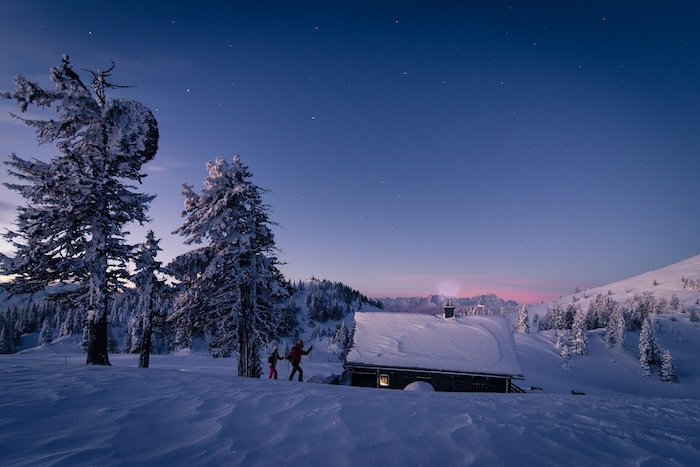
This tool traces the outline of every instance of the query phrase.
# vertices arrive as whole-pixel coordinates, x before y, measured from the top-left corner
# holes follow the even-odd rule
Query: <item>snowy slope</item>
[[[678,384],[660,382],[656,374],[649,378],[642,377],[638,357],[639,332],[627,332],[625,350],[607,348],[603,342],[603,330],[588,331],[589,344],[586,356],[572,356],[570,370],[562,369],[560,353],[554,346],[556,339],[554,331],[543,331],[525,335],[518,333],[514,335],[525,374],[524,385],[545,386],[546,391],[564,393],[568,390],[579,390],[597,394],[617,394],[654,395],[665,397],[700,398],[700,373],[696,357],[700,349],[700,322],[692,322],[692,313],[700,313],[700,290],[683,290],[683,279],[700,280],[700,255],[687,260],[631,278],[560,298],[553,301],[528,306],[530,318],[536,314],[543,318],[548,307],[557,302],[564,308],[576,298],[584,312],[599,293],[610,297],[620,305],[636,295],[652,294],[658,300],[663,297],[670,301],[675,295],[683,306],[683,313],[668,312],[654,317],[656,339],[661,347],[670,351],[673,358],[678,379]],[[550,365],[545,369],[544,361]]]
[[[670,300],[673,295],[677,296],[683,303],[687,311],[694,308],[700,311],[700,306],[696,303],[700,298],[700,289],[688,290],[683,290],[683,279],[700,280],[700,255],[657,270],[644,273],[634,277],[584,291],[580,293],[566,296],[553,300],[564,305],[569,304],[576,295],[582,300],[578,302],[586,305],[599,294],[606,295],[610,294],[616,302],[621,303],[637,294],[641,295],[645,292],[653,293],[657,299],[663,296]],[[532,311],[537,312],[546,308],[550,302],[532,306]]]

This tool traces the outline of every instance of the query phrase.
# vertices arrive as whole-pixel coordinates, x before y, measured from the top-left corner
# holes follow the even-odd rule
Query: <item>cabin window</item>
[[[388,374],[380,374],[379,377],[379,387],[389,387],[390,383],[390,379]]]

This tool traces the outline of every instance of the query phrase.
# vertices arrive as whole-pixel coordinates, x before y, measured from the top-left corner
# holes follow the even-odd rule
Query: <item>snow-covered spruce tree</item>
[[[670,301],[669,308],[672,312],[679,313],[681,310],[682,305],[680,300],[678,296],[675,294],[673,294]]]
[[[560,350],[565,344],[564,340],[561,334],[562,333],[556,332],[556,336],[555,347],[556,348]]]
[[[14,341],[10,327],[5,323],[0,322],[0,354],[10,354],[14,352]]]
[[[158,140],[157,123],[152,113],[140,103],[125,99],[106,99],[106,89],[116,86],[107,81],[111,70],[92,72],[93,80],[90,88],[83,83],[64,54],[62,65],[51,69],[50,77],[56,89],[46,90],[20,76],[15,77],[16,90],[0,94],[3,98],[16,100],[22,113],[30,106],[54,109],[59,117],[45,120],[20,119],[36,130],[39,144],[55,143],[59,153],[48,162],[23,159],[13,154],[7,163],[11,168],[10,173],[20,181],[16,184],[4,184],[26,198],[26,205],[18,208],[17,230],[5,232],[4,237],[15,250],[15,257],[2,256],[0,273],[17,275],[9,287],[12,292],[36,291],[51,283],[64,282],[73,284],[72,302],[85,307],[88,332],[87,363],[108,365],[107,309],[109,296],[127,275],[125,266],[131,256],[131,247],[126,244],[124,227],[130,222],[147,222],[147,210],[153,197],[136,191],[129,181],[140,182],[145,175],[141,173],[142,166],[156,155]]]
[[[567,306],[564,312],[564,325],[563,329],[571,329],[573,324],[574,318],[578,308],[580,308],[580,304],[578,304],[572,301]]]
[[[53,335],[49,319],[48,318],[43,321],[38,340],[36,345],[41,345],[45,343],[51,343],[53,340]]]
[[[665,350],[662,355],[661,360],[660,377],[661,381],[668,382],[672,382],[676,381],[676,373],[674,363],[669,350]]]
[[[640,358],[640,362],[641,372],[642,376],[646,377],[650,377],[651,375],[651,371],[649,363],[641,358],[641,355]]]
[[[588,310],[586,315],[587,327],[589,329],[596,329],[600,327],[598,320],[598,310],[596,304],[596,300],[591,300],[589,303]]]
[[[603,296],[602,294],[598,294],[594,300],[591,300],[587,314],[587,329],[599,329],[607,326],[609,317],[613,309],[616,305],[610,296]]]
[[[643,322],[639,340],[639,359],[642,372],[644,376],[650,376],[650,365],[661,362],[659,356],[660,350],[655,335],[653,325],[648,317]]]
[[[570,339],[572,352],[579,355],[585,355],[586,353],[588,343],[586,319],[586,314],[581,307],[577,305],[573,320]]]
[[[520,304],[517,309],[516,321],[514,325],[514,331],[519,332],[530,333],[529,324],[529,318],[528,313],[527,306],[523,304]]]
[[[131,318],[129,328],[132,332],[131,341],[137,343],[140,355],[139,362],[139,367],[148,368],[152,341],[154,322],[162,320],[158,308],[159,299],[165,287],[164,281],[158,278],[157,274],[161,273],[162,262],[156,260],[156,256],[161,249],[153,231],[149,229],[145,242],[139,245],[135,263],[137,272],[131,278],[138,290],[138,305]]]
[[[644,320],[649,316],[657,314],[657,304],[652,292],[643,292],[642,295],[636,293],[632,299],[631,306],[627,307],[629,310],[628,325],[631,330],[641,330]]]
[[[206,164],[208,174],[201,195],[194,192],[193,187],[183,183],[183,193],[185,197],[184,224],[174,232],[185,237],[185,244],[204,244],[204,246],[179,256],[169,265],[169,269],[180,282],[180,294],[175,301],[175,310],[170,320],[178,333],[189,338],[211,332],[212,336],[211,348],[226,352],[234,349],[238,351],[238,372],[240,376],[259,377],[261,373],[260,356],[262,346],[276,341],[291,330],[287,307],[291,286],[283,277],[277,267],[276,248],[267,206],[262,201],[263,190],[250,181],[251,173],[235,155],[230,165],[222,157]]]
[[[605,342],[608,347],[615,347],[624,350],[625,348],[626,322],[623,310],[617,303],[613,307],[606,325],[606,330],[604,338]]]
[[[562,343],[560,354],[563,363],[562,364],[563,368],[568,369],[570,368],[570,354],[569,347],[566,343]]]
[[[338,326],[334,336],[335,341],[341,346],[344,351],[349,344],[349,333],[345,321],[341,321],[340,325]]]

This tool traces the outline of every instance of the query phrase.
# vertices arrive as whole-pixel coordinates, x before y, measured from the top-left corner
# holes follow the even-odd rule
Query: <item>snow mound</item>
[[[434,388],[430,383],[423,381],[414,381],[406,386],[403,391],[431,392],[434,392]]]

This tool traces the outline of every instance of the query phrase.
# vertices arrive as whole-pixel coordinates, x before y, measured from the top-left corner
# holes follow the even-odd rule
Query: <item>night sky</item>
[[[185,181],[201,191],[207,160],[239,154],[271,207],[283,273],[292,281],[314,277],[342,282],[372,297],[419,296],[441,293],[466,297],[485,293],[529,303],[630,277],[700,254],[700,4],[694,1],[478,2],[298,2],[48,1],[2,0],[0,8],[0,90],[11,90],[16,73],[49,87],[48,72],[67,53],[76,71],[113,68],[112,82],[133,87],[114,91],[110,96],[136,99],[152,109],[160,124],[160,150],[148,166],[144,191],[158,196],[151,209],[152,225],[131,229],[141,242],[150,227],[161,240],[163,262],[189,249],[171,232],[182,223],[180,185]],[[56,153],[53,147],[37,147],[33,131],[8,115],[17,108],[8,101],[0,103],[0,156],[47,157]],[[0,227],[11,227],[22,199],[0,187]],[[3,168],[0,181],[9,181]]]

